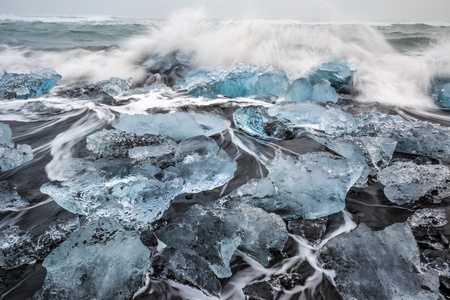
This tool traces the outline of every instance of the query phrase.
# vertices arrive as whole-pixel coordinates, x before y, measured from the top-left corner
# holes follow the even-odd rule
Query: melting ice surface
[[[32,150],[30,146],[25,144],[19,144],[14,147],[14,143],[11,139],[12,135],[12,131],[8,125],[0,123],[0,171],[5,171],[13,169],[23,164],[32,160],[33,156]]]
[[[72,212],[86,215],[93,218],[104,217],[113,217],[129,227],[141,228],[150,224],[160,218],[170,205],[174,197],[182,193],[190,193],[213,189],[224,184],[234,177],[236,163],[209,137],[201,136],[185,139],[178,144],[169,136],[145,134],[141,136],[117,130],[103,130],[90,135],[87,139],[87,148],[99,155],[98,158],[73,159],[66,167],[66,172],[69,177],[65,182],[55,182],[44,184],[41,188],[42,192],[51,196],[58,204]]]
[[[87,221],[45,259],[43,265],[47,270],[47,275],[43,287],[37,299],[61,298],[68,299],[129,299],[142,284],[145,271],[148,267],[150,252],[141,242],[137,233],[125,231],[117,222],[110,220]]]
[[[170,114],[140,115],[122,115],[117,123],[114,124],[114,127],[124,131],[141,135],[146,134],[162,134],[170,136],[178,141],[187,138],[200,135],[205,135],[209,136],[225,130],[226,126],[222,119],[211,115],[175,112]]]
[[[262,179],[254,179],[236,190],[230,197],[238,197],[240,201],[262,208],[267,211],[276,213],[287,219],[315,219],[341,211],[345,206],[345,198],[348,191],[360,176],[362,171],[362,165],[354,163],[350,160],[343,159],[325,152],[319,153],[310,153],[294,158],[285,155],[279,154],[266,166],[269,172],[268,176]]]
[[[0,97],[7,99],[17,98],[18,99],[25,99],[37,97],[53,88],[62,77],[53,70],[52,69],[35,67],[30,74],[4,73],[0,78]]]

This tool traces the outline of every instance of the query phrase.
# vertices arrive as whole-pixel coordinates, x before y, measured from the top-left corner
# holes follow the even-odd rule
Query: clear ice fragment
[[[47,270],[47,275],[42,289],[38,295],[39,299],[59,298],[66,299],[130,299],[143,283],[143,279],[149,264],[150,251],[142,244],[137,233],[132,231],[126,232],[117,222],[110,220],[99,220],[97,221],[87,221],[44,260],[43,265]]]
[[[62,77],[52,69],[37,67],[32,70],[30,74],[7,73],[5,72],[0,78],[0,97],[7,99],[14,99],[12,98],[23,99],[34,98],[52,89]]]
[[[364,165],[350,160],[342,159],[327,152],[319,152],[306,154],[295,158],[278,153],[272,161],[265,166],[269,172],[267,177],[260,179],[253,179],[229,195],[233,198],[237,198],[241,201],[261,208],[269,212],[274,212],[280,215],[285,219],[315,219],[337,213],[345,208],[345,198],[348,191],[360,176]]]
[[[227,129],[223,119],[211,115],[191,113],[174,112],[176,113],[165,114],[143,115],[131,115],[121,114],[120,118],[113,126],[117,129],[125,131],[129,133],[134,133],[139,135],[150,134],[160,134],[167,135],[173,138],[177,141],[187,138],[202,135],[209,136],[223,131]]]
[[[285,97],[285,101],[294,102],[304,102],[307,100],[311,100],[311,98],[313,94],[313,87],[310,82],[309,79],[305,78],[299,78],[295,80],[294,80],[290,86],[288,88]]]

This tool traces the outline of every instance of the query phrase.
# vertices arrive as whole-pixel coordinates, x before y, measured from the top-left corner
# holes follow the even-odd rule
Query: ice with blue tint
[[[15,225],[2,225],[0,232],[0,268],[8,270],[14,269],[24,265],[34,264],[39,260],[43,260],[47,255],[67,238],[79,225],[79,218],[76,216],[60,217],[53,221],[48,229],[42,232],[42,227],[36,232],[21,229]]]
[[[433,90],[433,95],[438,105],[448,109],[450,109],[450,83],[445,83],[441,84],[438,84]]]
[[[313,92],[311,97],[311,101],[314,102],[332,102],[336,103],[338,100],[338,96],[335,89],[331,86],[329,81],[325,79],[323,79],[313,86]]]
[[[237,64],[232,68],[228,68],[220,66],[213,70],[199,70],[188,76],[178,81],[174,88],[185,90],[191,95],[198,97],[215,98],[219,95],[233,98],[253,96],[262,97],[262,99],[271,99],[283,96],[289,84],[289,80],[284,72],[270,67],[265,67],[259,68],[253,65],[245,64]]]
[[[233,114],[233,120],[237,129],[240,129],[252,135],[258,136],[262,138],[270,138],[285,139],[292,135],[293,131],[293,127],[288,120],[285,119],[279,120],[275,117],[270,116],[267,109],[262,106],[248,106],[236,110]]]
[[[211,206],[205,207],[196,204],[184,214],[165,227],[155,232],[157,237],[166,244],[170,246],[204,258],[208,263],[210,267],[219,278],[231,277],[230,262],[234,253],[238,249],[264,266],[267,266],[271,251],[283,249],[288,237],[285,224],[279,216],[267,213],[260,209],[244,204],[225,204],[217,203]]]
[[[205,136],[198,136],[183,140],[178,144],[170,137],[159,135],[132,135],[116,130],[104,130],[88,137],[87,147],[104,157],[95,159],[91,158],[75,159],[69,160],[63,173],[69,178],[62,182],[53,182],[44,184],[41,188],[41,192],[50,196],[61,206],[74,213],[83,214],[92,218],[106,217],[112,217],[121,222],[125,226],[140,229],[160,218],[170,205],[174,197],[181,193],[194,193],[215,188],[223,185],[233,178],[238,165],[217,144],[213,139]],[[148,145],[135,147],[136,141]],[[109,136],[113,139],[104,139]]]
[[[25,144],[19,144],[14,149],[14,143],[11,138],[12,134],[10,127],[6,124],[0,123],[0,172],[2,172],[13,169],[30,161],[33,159],[33,155],[32,150],[30,146]]]
[[[176,146],[176,142],[168,136],[147,134],[141,136],[134,133],[129,133],[119,130],[108,130],[104,129],[104,130],[93,133],[86,138],[87,144],[86,148],[101,156],[127,157],[143,159],[143,155],[150,157],[157,157],[173,153]]]
[[[337,135],[347,134],[352,132],[356,130],[357,124],[355,118],[352,114],[345,111],[338,107],[331,107],[324,111],[319,118],[320,127],[328,134],[333,135]]]
[[[251,180],[229,195],[239,201],[259,207],[269,212],[274,212],[280,215],[285,219],[315,219],[337,213],[345,208],[345,198],[347,193],[361,175],[364,165],[355,161],[343,159],[326,152],[312,152],[296,158],[278,153],[272,161],[265,166],[270,173],[264,178]]]
[[[439,279],[436,273],[427,271],[422,268],[418,246],[409,226],[405,224],[398,223],[379,231],[372,231],[362,222],[355,231],[337,236],[328,241],[320,251],[320,258],[324,261],[326,269],[333,269],[336,273],[335,281],[337,289],[344,299],[368,299],[372,300],[387,299],[426,299],[433,300],[439,298]]]
[[[137,290],[143,285],[146,272],[148,268],[150,252],[141,242],[137,233],[132,231],[125,231],[123,227],[113,220],[107,219],[94,221],[86,220],[84,224],[46,258],[43,263],[47,273],[42,290],[38,294],[38,299],[130,299]]]
[[[313,87],[310,82],[309,79],[305,78],[299,78],[295,80],[294,80],[290,86],[288,88],[285,97],[284,96],[285,101],[294,102],[304,102],[307,100],[311,100],[311,98],[313,94]]]
[[[445,165],[426,164],[422,165],[415,164],[414,162],[403,162],[399,161],[384,169],[379,172],[378,178],[385,187],[384,192],[389,200],[397,204],[402,204],[411,203],[423,197],[425,197],[435,203],[439,203],[444,199],[450,197],[450,189],[448,189],[450,180],[450,168]]]
[[[106,158],[95,161],[84,163],[88,166],[82,168],[73,176],[63,182],[53,182],[44,184],[41,188],[41,192],[50,196],[61,206],[74,213],[82,214],[94,218],[105,218],[112,217],[128,227],[142,228],[160,218],[170,205],[174,197],[180,193],[183,187],[183,180],[179,178],[164,178],[159,180],[154,177],[158,169],[151,169],[135,167],[127,161],[121,161]]]
[[[271,67],[265,67],[260,70],[261,74],[259,75],[257,80],[255,84],[255,95],[264,97],[273,98],[277,98],[282,97],[285,93],[289,85],[289,80],[286,75],[285,71],[278,70]]]
[[[227,129],[227,127],[223,119],[212,115],[191,113],[175,112],[176,113],[164,114],[142,115],[132,115],[122,114],[117,122],[113,126],[117,129],[130,133],[134,133],[138,135],[151,134],[160,134],[167,135],[173,138],[177,141],[187,138],[202,135],[210,136],[221,132]]]
[[[52,89],[62,77],[53,70],[54,69],[37,67],[32,70],[30,74],[7,73],[7,72],[0,76],[0,98],[11,99],[15,98],[22,99],[34,98]]]
[[[22,197],[18,194],[16,185],[10,182],[6,181],[1,181],[0,184],[0,211],[5,209],[8,208],[16,207],[25,206],[29,205],[29,203],[21,198]]]
[[[397,144],[397,142],[389,138],[377,137],[347,137],[327,138],[311,135],[311,138],[326,146],[333,151],[348,159],[359,163],[365,165],[364,169],[361,176],[355,184],[355,186],[361,187],[365,186],[369,175],[376,175],[377,171],[386,166],[391,160]]]
[[[412,154],[439,157],[450,157],[450,128],[424,121],[408,121],[397,115],[394,116],[377,112],[365,113],[355,116],[357,128],[348,127],[348,133],[352,135],[365,136],[381,136],[390,138],[398,142],[396,151]]]
[[[175,176],[183,179],[183,188],[182,192],[187,193],[196,193],[202,191],[211,189],[222,185],[232,179],[237,168],[236,162],[228,156],[226,152],[220,149],[216,142],[211,138],[204,136],[199,136],[182,140],[176,149],[175,157],[178,163],[173,167],[166,168],[166,173],[171,173],[171,176]]]
[[[280,102],[273,106],[268,109],[268,114],[281,120],[285,119],[289,121],[294,125],[320,125],[319,119],[322,114],[326,111],[326,108],[313,103],[300,103]]]
[[[110,79],[97,82],[93,84],[86,84],[80,87],[87,91],[102,91],[109,95],[113,97],[118,96],[123,93],[129,91],[131,87],[133,82],[132,78],[126,79],[128,80],[112,77]]]
[[[321,79],[325,79],[329,81],[332,87],[339,91],[342,88],[349,84],[353,74],[357,69],[358,65],[354,63],[350,63],[343,61],[334,61],[320,65],[313,73],[309,75],[309,79],[313,85],[317,84]]]
[[[217,297],[220,297],[222,287],[220,281],[209,267],[208,263],[205,259],[194,254],[188,250],[180,250],[170,247],[166,247],[159,253],[158,253],[151,258],[151,276],[154,277],[170,279],[183,283],[187,283],[200,289],[207,294]]]

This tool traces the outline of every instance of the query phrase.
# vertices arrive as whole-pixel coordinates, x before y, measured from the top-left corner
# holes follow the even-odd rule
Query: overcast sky
[[[382,21],[421,21],[450,22],[450,0],[183,0],[100,0],[0,0],[0,14],[64,15],[97,15],[151,17],[164,17],[173,10],[189,7],[203,7],[210,17],[239,18],[283,18],[298,19],[308,21],[349,21],[353,20]]]

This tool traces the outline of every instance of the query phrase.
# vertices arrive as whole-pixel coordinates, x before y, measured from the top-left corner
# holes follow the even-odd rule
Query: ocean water
[[[207,18],[201,11],[179,11],[164,19],[105,17],[40,17],[0,15],[0,69],[12,73],[27,73],[37,66],[51,68],[62,76],[56,87],[38,98],[25,100],[0,100],[0,121],[11,126],[14,143],[31,145],[35,157],[31,162],[0,174],[0,180],[15,183],[20,196],[30,203],[27,207],[10,208],[0,212],[0,230],[16,225],[35,240],[57,221],[74,215],[40,192],[40,187],[46,182],[67,180],[63,167],[70,158],[92,155],[85,147],[88,134],[110,127],[120,114],[149,114],[181,111],[213,114],[225,120],[229,131],[212,137],[239,164],[234,179],[228,184],[219,188],[220,193],[208,191],[196,194],[189,200],[183,195],[178,196],[163,218],[168,220],[182,214],[195,204],[206,204],[230,193],[250,179],[266,176],[265,162],[273,158],[277,149],[294,155],[330,150],[309,138],[289,140],[267,140],[249,136],[232,126],[232,113],[238,108],[251,105],[269,106],[273,104],[249,98],[232,99],[225,97],[214,99],[196,98],[171,88],[173,82],[157,75],[155,70],[150,71],[149,61],[157,55],[166,56],[181,53],[192,58],[187,73],[204,68],[231,67],[238,63],[252,64],[262,67],[268,65],[284,71],[290,80],[306,76],[322,63],[341,60],[359,64],[359,68],[352,78],[352,93],[338,96],[340,106],[355,113],[379,111],[403,116],[407,120],[424,120],[450,127],[450,111],[436,105],[431,95],[436,80],[450,78],[450,24],[430,23],[309,23],[293,20],[216,20]],[[244,299],[243,287],[287,271],[301,274],[307,281],[283,292],[282,299],[342,299],[333,281],[333,273],[317,260],[317,249],[307,245],[304,240],[291,234],[284,256],[275,257],[268,268],[264,268],[240,252],[236,253],[232,262],[233,277],[221,279],[223,299]],[[395,223],[402,223],[424,204],[401,206],[390,202],[383,193],[383,186],[374,180],[366,188],[352,188],[346,198],[346,210],[342,216],[331,218],[328,239],[353,229],[357,223],[364,223],[374,230],[381,230]],[[8,270],[0,267],[0,299],[28,299],[41,289],[46,273],[41,256],[33,262]],[[119,95],[114,106],[87,99],[61,96],[61,92],[88,83],[93,83],[111,78],[133,78],[132,91],[148,86],[150,82],[170,85]],[[147,281],[135,295],[135,299],[213,299],[195,288],[167,279],[148,277]],[[448,200],[437,206],[450,214]],[[447,224],[442,234],[450,239],[450,229]],[[449,158],[441,158],[441,163],[449,166]],[[449,296],[448,290],[441,287],[441,292]]]

